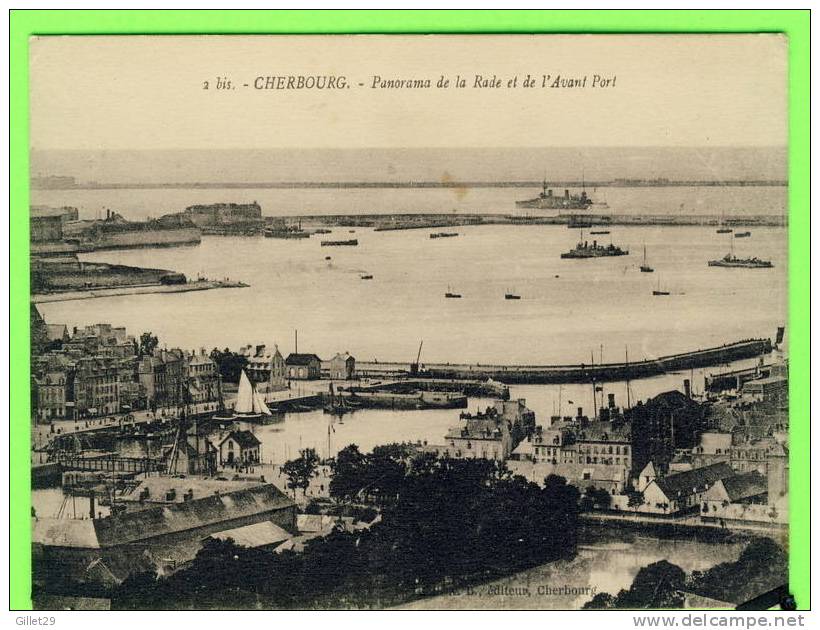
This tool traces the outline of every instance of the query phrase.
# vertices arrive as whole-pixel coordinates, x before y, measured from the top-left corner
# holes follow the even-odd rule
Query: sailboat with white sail
[[[241,373],[236,402],[234,403],[233,413],[219,419],[253,422],[264,422],[272,417],[272,413],[266,404],[262,396],[251,382],[243,368]]]

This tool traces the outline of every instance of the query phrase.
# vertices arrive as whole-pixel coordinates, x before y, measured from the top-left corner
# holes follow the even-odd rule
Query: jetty
[[[490,380],[508,384],[559,384],[620,381],[630,379],[648,378],[673,372],[724,364],[739,360],[759,357],[772,351],[771,339],[748,339],[720,346],[650,359],[616,363],[561,365],[516,365],[428,363],[418,367],[416,375],[427,379],[468,380]],[[411,375],[411,364],[399,362],[368,362],[358,361],[356,367],[358,375],[372,378],[385,377],[399,378],[403,374]]]

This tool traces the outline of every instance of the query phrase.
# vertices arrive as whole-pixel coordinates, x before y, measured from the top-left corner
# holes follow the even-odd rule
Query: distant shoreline
[[[236,281],[211,281],[203,280],[185,284],[173,285],[152,284],[144,285],[134,285],[52,292],[54,293],[33,293],[30,297],[31,303],[50,303],[130,295],[154,294],[159,293],[178,293],[226,288],[245,288],[249,285]]]
[[[544,181],[528,180],[524,181],[416,181],[394,182],[339,181],[319,182],[195,182],[121,183],[78,182],[46,185],[32,182],[32,190],[96,190],[185,189],[411,189],[416,188],[427,189],[498,188],[541,188]],[[657,179],[646,180],[636,179],[618,179],[606,181],[553,181],[546,183],[553,188],[634,188],[697,187],[784,187],[788,185],[788,181],[778,180],[702,180],[692,181]]]

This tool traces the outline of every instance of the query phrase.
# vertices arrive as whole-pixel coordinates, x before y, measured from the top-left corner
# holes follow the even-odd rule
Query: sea
[[[136,336],[151,330],[167,348],[206,349],[266,344],[287,354],[297,349],[327,358],[347,350],[359,360],[413,361],[423,340],[421,362],[528,364],[567,364],[646,359],[756,337],[773,337],[777,327],[787,325],[787,228],[753,227],[749,239],[717,234],[714,227],[612,226],[608,235],[593,235],[563,226],[484,225],[454,228],[457,238],[429,239],[430,229],[379,232],[362,228],[335,228],[332,234],[297,240],[244,237],[205,236],[198,246],[107,251],[82,254],[80,259],[181,271],[189,277],[228,278],[248,283],[247,288],[100,298],[37,305],[47,322],[78,326],[107,321]],[[91,217],[108,207],[133,220],[179,211],[192,204],[259,201],[265,215],[421,213],[533,213],[515,208],[514,200],[533,197],[540,191],[526,188],[392,189],[174,189],[33,191],[32,204],[78,206],[81,217]],[[249,426],[262,440],[262,461],[279,465],[309,446],[325,457],[354,442],[364,451],[388,442],[440,443],[448,428],[458,423],[458,410],[360,410],[339,420],[318,411],[285,414],[268,426]],[[784,187],[591,188],[589,194],[612,214],[784,215],[788,202]],[[611,592],[627,587],[640,566],[663,557],[684,564],[694,558],[707,558],[698,569],[738,557],[741,547],[719,543],[632,542],[620,552],[597,542],[564,570],[550,565],[525,576],[528,582],[591,584]],[[525,399],[542,425],[553,414],[591,413],[613,392],[619,406],[682,387],[689,378],[696,393],[703,392],[704,376],[729,366],[715,366],[625,383],[606,383],[598,393],[589,385],[513,386],[512,397]],[[629,249],[628,256],[581,260],[559,258],[582,238]],[[755,256],[773,261],[773,269],[729,269],[708,267],[706,262],[732,252],[741,257]],[[51,515],[61,503],[59,489],[34,492],[38,513]],[[508,605],[557,607],[581,605],[588,597],[579,595],[550,602],[537,598]],[[499,599],[470,596],[446,605],[478,608],[500,603]],[[321,239],[358,239],[358,247],[321,247]],[[471,397],[470,410],[485,408],[493,401]],[[640,273],[644,252],[655,273]],[[447,289],[462,294],[462,299],[445,299]],[[504,300],[506,291],[521,295],[521,300]],[[670,292],[668,296],[652,295],[657,288]],[[756,358],[732,366],[753,366]]]

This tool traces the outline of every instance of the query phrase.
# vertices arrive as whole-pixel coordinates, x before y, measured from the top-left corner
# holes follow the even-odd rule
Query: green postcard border
[[[62,34],[175,34],[228,33],[240,34],[327,33],[505,33],[780,32],[789,37],[789,256],[790,418],[791,429],[790,442],[790,583],[800,610],[810,609],[809,414],[810,389],[809,368],[810,249],[809,244],[810,10],[253,10],[11,10],[10,15],[10,337],[10,514],[10,610],[31,609],[30,494],[30,466],[29,319],[24,304],[29,300],[28,247],[28,38],[33,35]]]

